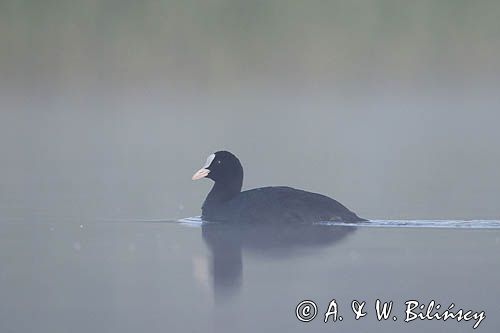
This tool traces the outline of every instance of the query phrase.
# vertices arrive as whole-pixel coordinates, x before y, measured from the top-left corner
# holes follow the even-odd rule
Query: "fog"
[[[152,0],[6,1],[0,1],[0,332],[181,332],[330,331],[334,330],[386,332],[471,332],[474,321],[441,320],[404,322],[404,301],[431,302],[486,314],[480,332],[497,332],[500,228],[499,125],[500,115],[500,1],[335,1]],[[286,185],[326,194],[371,221],[354,225],[278,225],[201,223],[200,218],[176,219],[196,216],[211,185],[209,180],[191,181],[192,174],[202,166],[208,154],[224,149],[236,154],[244,166],[244,189],[270,185]],[[319,312],[315,322],[303,323],[296,318],[295,306],[305,299],[317,301]],[[375,300],[394,301],[394,318],[378,322],[373,311]],[[336,299],[345,322],[321,322],[330,300]],[[355,320],[349,309],[352,300],[366,301],[366,320]]]
[[[402,1],[299,2],[263,1],[211,1],[146,1],[140,2],[104,1],[11,1],[0,4],[0,157],[0,201],[1,221],[52,219],[169,219],[197,215],[210,185],[209,181],[192,183],[190,177],[212,151],[228,149],[241,158],[245,171],[244,188],[272,185],[288,185],[333,196],[363,217],[383,219],[484,219],[500,217],[499,133],[500,25],[497,15],[500,5],[497,1]]]

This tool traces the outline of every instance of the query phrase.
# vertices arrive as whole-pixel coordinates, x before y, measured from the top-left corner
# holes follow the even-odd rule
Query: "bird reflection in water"
[[[254,224],[204,222],[202,226],[202,237],[211,252],[212,258],[210,270],[216,302],[222,301],[235,295],[241,289],[243,281],[243,252],[256,253],[267,259],[279,259],[305,255],[320,249],[335,245],[355,230],[356,226],[336,226],[317,224],[270,225]]]

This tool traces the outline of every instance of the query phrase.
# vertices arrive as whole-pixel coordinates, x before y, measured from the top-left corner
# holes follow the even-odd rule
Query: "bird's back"
[[[287,187],[265,187],[244,191],[240,193],[232,199],[216,207],[208,207],[203,212],[203,217],[210,220],[215,220],[236,221],[250,223],[309,223],[323,221],[337,221],[352,222],[364,220],[335,200],[323,195]]]

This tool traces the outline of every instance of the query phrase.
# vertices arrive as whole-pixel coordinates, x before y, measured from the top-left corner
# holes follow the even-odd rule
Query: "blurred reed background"
[[[239,156],[245,167],[245,188],[267,185],[289,185],[330,195],[367,218],[453,219],[500,218],[499,142],[500,90],[500,1],[240,1],[232,0],[184,1],[4,1],[0,2],[0,221],[51,219],[126,219],[175,218],[196,215],[211,183],[192,183],[190,177],[210,152],[227,148]]]

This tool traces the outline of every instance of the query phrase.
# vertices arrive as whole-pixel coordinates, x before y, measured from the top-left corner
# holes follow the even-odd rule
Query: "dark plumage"
[[[228,151],[219,151],[209,156],[204,167],[194,174],[192,179],[210,178],[215,182],[202,207],[202,218],[211,221],[229,221],[247,223],[309,223],[323,221],[342,221],[347,222],[366,221],[335,200],[323,195],[287,187],[264,187],[241,192],[243,177],[243,169],[238,158]]]

